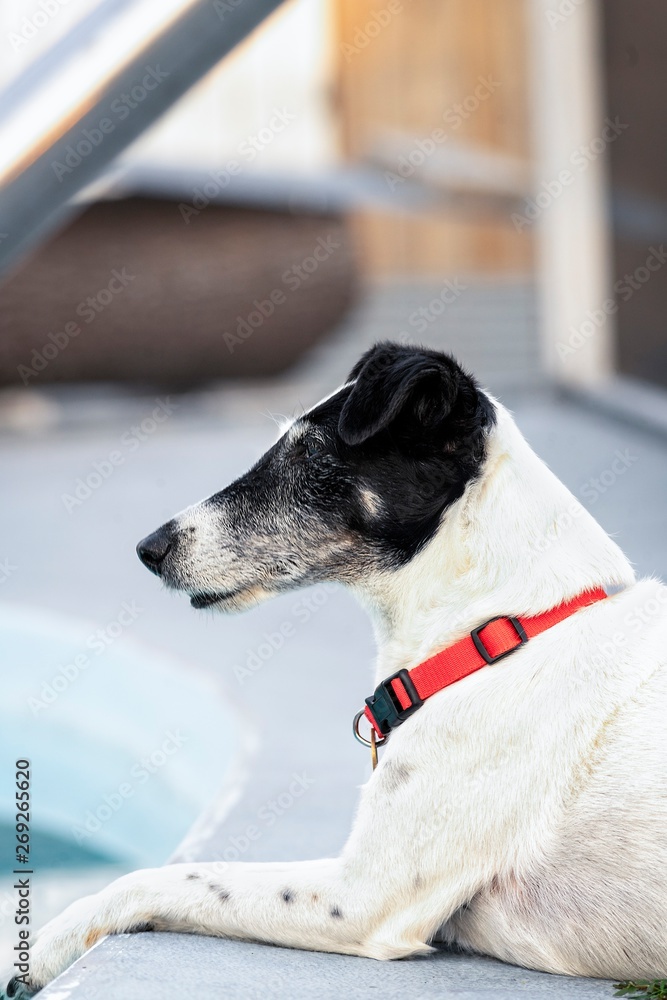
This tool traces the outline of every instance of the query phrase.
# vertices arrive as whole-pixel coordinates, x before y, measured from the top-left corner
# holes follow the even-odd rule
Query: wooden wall
[[[529,158],[525,7],[526,0],[331,0],[335,17],[338,59],[338,93],[343,149],[349,162],[363,162],[374,157],[379,144],[397,137],[411,149],[415,140],[427,137],[439,127],[449,136],[427,166],[432,175],[450,143],[467,143],[527,162]],[[445,273],[528,273],[532,266],[532,239],[530,231],[516,232],[508,213],[466,213],[443,204],[416,214],[377,210],[360,212],[352,219],[369,273],[376,275],[441,275]],[[456,110],[457,103],[473,97],[482,80],[491,81],[492,93],[465,117]]]

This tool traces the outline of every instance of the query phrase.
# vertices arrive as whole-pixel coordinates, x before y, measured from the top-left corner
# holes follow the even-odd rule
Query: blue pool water
[[[3,674],[0,713],[0,849],[4,871],[14,866],[14,761],[28,758],[31,773],[33,861],[36,869],[109,862],[133,867],[160,864],[172,853],[204,808],[215,799],[241,747],[240,723],[211,678],[193,668],[173,661],[126,637],[100,636],[93,624],[20,606],[0,605],[0,658]]]

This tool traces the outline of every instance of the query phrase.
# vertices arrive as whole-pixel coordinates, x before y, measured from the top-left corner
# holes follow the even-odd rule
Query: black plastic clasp
[[[519,620],[515,617],[500,615],[489,620],[475,629],[470,633],[475,647],[482,656],[487,664],[492,664],[500,660],[514,652],[528,641],[528,637]],[[519,641],[516,645],[505,651],[493,657],[485,647],[481,638],[480,634],[489,624],[502,619],[510,622],[516,631]]]
[[[407,670],[403,669],[381,682],[372,696],[364,699],[383,735],[387,735],[390,731],[398,726],[423,704],[423,699],[420,698]],[[396,679],[400,679],[412,703],[406,709],[402,707],[392,687],[392,682]]]

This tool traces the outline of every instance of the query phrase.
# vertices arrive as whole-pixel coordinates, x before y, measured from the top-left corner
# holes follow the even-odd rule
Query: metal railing
[[[14,81],[0,96],[0,276],[77,210],[72,199],[104,170],[106,166],[279,5],[283,0],[105,0],[57,45]]]

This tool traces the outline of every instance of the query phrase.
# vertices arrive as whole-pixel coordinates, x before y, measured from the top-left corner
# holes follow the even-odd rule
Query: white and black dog
[[[667,976],[667,589],[652,578],[636,584],[632,568],[617,546],[530,449],[506,409],[487,394],[447,354],[385,342],[363,356],[342,387],[295,421],[247,474],[222,491],[183,512],[138,544],[139,558],[168,585],[188,593],[193,607],[235,611],[313,581],[338,580],[357,593],[373,617],[379,646],[375,684],[402,677],[381,712],[369,698],[369,718],[393,729],[379,764],[363,792],[353,830],[340,858],[293,863],[253,864],[182,864],[135,872],[72,906],[44,928],[33,947],[31,981],[9,983],[8,996],[28,994],[49,981],[105,934],[146,930],[173,930],[383,959],[423,954],[436,939],[539,970],[582,976],[627,978]],[[483,657],[468,674],[429,697],[413,692],[406,672],[470,641]],[[486,655],[492,634],[478,628],[498,616],[510,632],[513,656]]]

